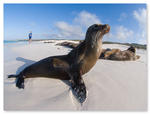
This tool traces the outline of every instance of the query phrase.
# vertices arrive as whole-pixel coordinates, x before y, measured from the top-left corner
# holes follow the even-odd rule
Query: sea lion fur
[[[111,60],[122,61],[129,61],[133,60],[133,61],[138,59],[141,57],[138,55],[136,55],[136,49],[132,46],[131,46],[126,50],[122,51],[119,49],[111,49],[107,50],[109,49],[104,49],[101,54],[100,58],[105,59]]]

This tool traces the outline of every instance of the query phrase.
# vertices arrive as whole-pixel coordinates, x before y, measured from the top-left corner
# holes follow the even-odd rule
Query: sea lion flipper
[[[73,93],[80,103],[83,103],[85,101],[86,97],[86,87],[82,78],[77,72],[74,72],[71,77],[71,85],[73,92]]]
[[[17,74],[16,81],[16,87],[18,87],[20,89],[24,89],[24,81],[25,77],[22,72],[18,75]]]
[[[17,86],[20,90],[21,88],[24,89],[24,77],[21,72],[19,75],[8,75],[8,78],[16,78],[16,88]]]
[[[20,90],[21,88],[24,89],[24,78],[22,77],[17,77],[16,82],[16,88],[17,86]]]
[[[17,75],[8,75],[8,78],[17,78]]]
[[[77,85],[76,85],[72,87],[74,95],[76,96],[80,103],[83,103],[85,101],[86,97],[86,88],[84,83],[81,84]]]

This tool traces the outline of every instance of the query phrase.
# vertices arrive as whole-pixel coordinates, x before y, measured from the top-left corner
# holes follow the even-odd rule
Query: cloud
[[[80,13],[76,15],[71,24],[68,23],[64,21],[59,21],[55,23],[55,26],[58,31],[59,35],[59,37],[71,39],[83,39],[85,35],[85,32],[83,32],[86,27],[86,29],[91,25],[97,23],[101,23],[100,19],[94,14],[90,13],[86,11],[80,11],[82,12],[78,12]]]
[[[133,15],[136,20],[138,21],[139,25],[142,29],[146,29],[147,21],[146,22],[147,18],[147,12],[145,8],[141,8],[143,9],[140,9],[136,11],[137,10],[133,11]]]
[[[117,39],[124,40],[129,39],[127,38],[132,38],[133,32],[133,31],[128,29],[121,25],[116,27],[116,31],[115,35]]]
[[[60,37],[69,38],[73,38],[71,39],[77,38],[78,39],[82,37],[83,37],[83,35],[82,28],[80,26],[74,25],[69,24],[63,21],[60,21],[55,24],[55,25],[58,30],[59,30],[60,36]]]
[[[78,17],[75,17],[74,21],[80,24],[81,26],[88,27],[93,24],[98,23],[102,23],[100,19],[94,14],[90,13],[86,11],[82,11],[76,16]]]
[[[139,41],[139,43],[146,43],[147,35],[147,10],[145,8],[141,8],[143,9],[140,9],[133,11],[133,15],[134,19],[138,22],[139,27],[139,31],[138,31],[137,35],[136,35]]]
[[[127,19],[127,14],[125,13],[121,13],[119,18],[118,21],[123,21],[126,17]]]

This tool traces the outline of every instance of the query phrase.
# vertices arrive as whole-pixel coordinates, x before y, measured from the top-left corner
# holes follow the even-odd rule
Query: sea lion
[[[102,51],[100,58],[105,59],[111,60],[122,61],[127,61],[136,60],[140,58],[140,56],[139,55],[135,55],[136,53],[136,49],[132,46],[131,46],[126,50],[122,51],[119,49],[106,49]]]
[[[107,59],[109,58],[109,56],[120,51],[119,49],[111,49],[107,48],[109,49],[103,49],[101,54],[100,57],[100,58]]]
[[[24,79],[28,78],[41,77],[55,78],[63,80],[70,80],[72,89],[74,93],[77,98],[81,103],[85,101],[86,97],[86,89],[82,76],[83,75],[86,73],[94,66],[100,55],[102,50],[102,38],[105,34],[109,32],[110,28],[111,27],[107,24],[103,25],[99,24],[95,24],[91,26],[90,26],[87,31],[86,33],[85,40],[81,43],[67,55],[58,56],[54,56],[46,58],[35,63],[27,67],[17,75],[9,75],[8,78],[16,77],[17,78],[16,85],[19,88],[24,88]]]
[[[79,44],[77,43],[70,42],[64,41],[66,42],[58,43],[56,45],[68,47],[73,49],[77,47]]]
[[[101,55],[100,55],[99,59],[104,59],[105,55],[106,52],[112,50],[109,48],[105,49],[102,49]]]

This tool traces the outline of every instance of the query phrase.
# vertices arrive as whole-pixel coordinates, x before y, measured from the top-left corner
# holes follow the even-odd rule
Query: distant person
[[[31,43],[32,39],[31,41],[32,35],[32,31],[30,31],[29,36],[29,43]]]

